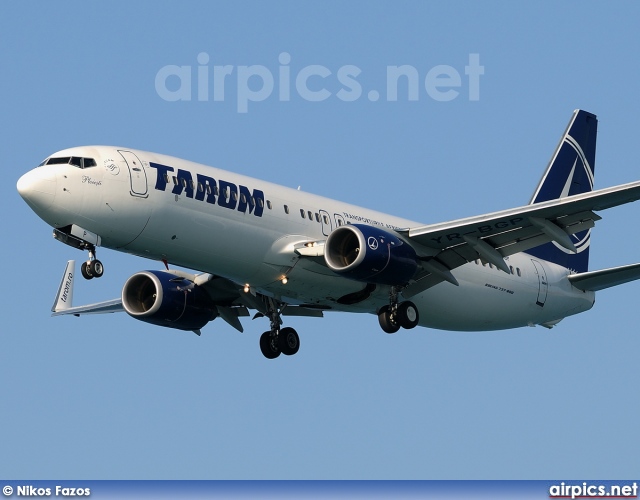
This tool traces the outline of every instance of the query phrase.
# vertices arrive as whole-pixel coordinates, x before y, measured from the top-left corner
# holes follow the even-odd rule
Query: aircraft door
[[[133,152],[124,150],[118,150],[121,155],[127,164],[130,177],[130,194],[133,196],[146,198],[148,195],[148,189],[146,172],[142,163],[138,157]]]
[[[324,210],[319,210],[319,214],[321,219],[322,231],[324,236],[328,236],[331,233],[332,229],[331,218],[328,212]]]
[[[542,264],[537,261],[532,259],[535,271],[538,277],[539,285],[538,295],[536,303],[538,306],[543,307],[546,301],[548,290],[548,283],[546,273]]]

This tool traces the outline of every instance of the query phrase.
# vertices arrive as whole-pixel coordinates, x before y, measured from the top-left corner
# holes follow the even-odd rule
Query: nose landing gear
[[[96,257],[96,246],[100,246],[101,238],[97,235],[76,225],[73,225],[62,228],[53,230],[53,237],[57,240],[76,249],[89,251],[89,259],[81,265],[81,273],[86,280],[102,277],[104,272],[104,266]]]

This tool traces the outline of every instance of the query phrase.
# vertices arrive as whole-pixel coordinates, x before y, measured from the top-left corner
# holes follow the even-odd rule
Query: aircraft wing
[[[124,311],[121,299],[107,300],[109,301],[100,302],[83,306],[78,306],[57,310],[52,310],[52,316],[71,315],[77,316],[89,314],[101,314],[119,312]]]
[[[82,314],[99,314],[119,312],[124,310],[121,299],[114,299],[102,302],[81,306],[72,306],[73,298],[75,267],[75,260],[68,261],[51,310],[52,316],[69,315],[79,316]]]
[[[209,274],[204,274],[194,275],[182,271],[172,270],[168,272],[187,279],[204,288],[216,305],[220,312],[224,308],[245,309],[254,309],[264,315],[268,315],[268,310],[267,305],[263,296],[252,289],[245,291],[243,286],[225,278]],[[281,311],[283,315],[293,316],[316,317],[323,317],[323,312],[315,306],[302,304],[298,305],[292,304],[287,304]],[[248,312],[237,315],[243,316],[247,316]]]
[[[405,297],[410,297],[443,281],[458,284],[449,271],[476,259],[482,259],[507,272],[511,272],[503,259],[510,255],[527,250],[552,241],[572,252],[577,251],[570,236],[593,227],[600,218],[595,212],[635,201],[640,199],[640,181],[618,186],[488,214],[442,223],[406,229],[398,231],[414,248],[423,262],[423,271],[414,282],[404,289],[402,293]]]
[[[248,308],[256,309],[263,314],[267,314],[266,304],[261,295],[250,291],[245,293],[241,286],[227,279],[209,274],[193,274],[177,270],[166,271],[191,281],[195,286],[202,286],[212,300],[219,317],[242,333],[243,328],[238,317],[249,316]],[[125,311],[121,298],[114,299],[82,306],[72,306],[73,298],[75,267],[75,261],[71,260],[67,263],[52,309],[52,316],[72,315],[76,316],[92,314],[101,314]],[[323,312],[310,306],[298,305],[286,305],[282,312],[284,315],[322,317]]]

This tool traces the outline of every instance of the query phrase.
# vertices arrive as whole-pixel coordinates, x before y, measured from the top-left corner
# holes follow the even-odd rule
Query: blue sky
[[[636,321],[638,283],[598,293],[595,308],[548,331],[539,327],[500,332],[457,333],[418,329],[391,336],[382,333],[374,316],[330,314],[324,319],[291,319],[303,342],[297,356],[268,362],[259,352],[258,337],[268,326],[265,320],[246,321],[243,335],[217,320],[205,328],[201,337],[137,322],[124,314],[76,318],[50,318],[49,309],[66,261],[84,255],[51,239],[51,231],[22,201],[14,188],[18,178],[54,151],[82,144],[110,144],[171,154],[427,223],[484,213],[527,203],[574,108],[584,108],[600,117],[595,186],[604,187],[640,179],[640,169],[632,153],[638,133],[640,71],[637,62],[639,7],[638,3],[554,2],[278,2],[117,2],[3,3],[0,9],[1,106],[3,169],[3,257],[0,264],[5,281],[0,342],[0,477],[43,479],[447,479],[630,478],[637,474],[639,349]],[[606,210],[592,237],[591,268],[596,269],[640,261],[635,227],[640,204]],[[98,282],[78,282],[74,299],[79,304],[117,297],[125,280],[137,270],[158,268],[156,263],[102,249],[106,275]],[[168,65],[192,67],[191,101],[167,101],[157,91],[156,76]],[[247,95],[238,76],[243,66],[261,66],[274,76],[274,91],[238,113],[238,95]],[[421,81],[417,100],[410,101],[401,85],[397,101],[388,100],[385,87],[388,66],[413,66]],[[222,100],[198,99],[197,68],[204,65],[212,80],[215,66],[233,66]],[[435,100],[423,84],[430,70],[440,65],[461,76],[455,99]],[[327,89],[330,97],[314,103],[297,92],[295,77],[311,64],[326,67],[331,75],[309,79],[311,90]],[[361,96],[351,101],[340,100],[338,72],[343,66],[357,67]],[[474,53],[483,67],[477,100],[470,99],[470,81],[464,70]],[[290,99],[280,99],[281,65],[290,71]],[[169,92],[179,88],[177,76],[164,81]],[[255,76],[249,88],[259,91],[260,80]],[[208,64],[197,62],[200,53],[208,54]]]

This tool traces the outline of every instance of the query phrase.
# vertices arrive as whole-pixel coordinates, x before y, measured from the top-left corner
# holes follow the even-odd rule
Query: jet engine
[[[203,327],[216,316],[215,308],[208,294],[189,280],[161,271],[143,271],[135,274],[126,281],[122,291],[122,303],[126,312],[135,319],[160,326],[184,330],[198,330]]]
[[[415,275],[418,265],[418,260],[415,252],[412,247],[393,234],[377,227],[359,224],[349,224],[335,229],[327,238],[324,255],[326,263],[330,269],[337,273],[354,280],[385,285],[401,285],[406,283]]]

